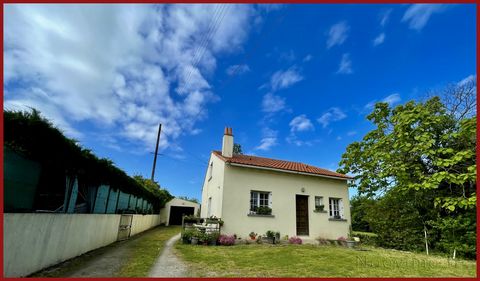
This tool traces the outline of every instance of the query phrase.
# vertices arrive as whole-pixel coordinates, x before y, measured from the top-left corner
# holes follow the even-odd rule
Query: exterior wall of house
[[[194,214],[196,215],[199,208],[200,208],[200,204],[185,200],[184,200],[177,198],[173,198],[173,199],[166,203],[164,207],[160,211],[160,223],[163,224],[168,225],[170,216],[170,207],[172,206],[187,207],[194,207]]]
[[[279,231],[282,237],[287,236],[296,236],[296,195],[308,195],[308,203],[309,233],[308,239],[314,239],[320,237],[331,239],[335,239],[341,236],[347,237],[351,221],[347,181],[319,177],[242,167],[225,164],[225,171],[222,218],[225,222],[221,232],[228,234],[235,234],[240,237],[246,237],[252,231],[261,235],[268,230]],[[250,190],[271,192],[271,199],[272,217],[248,216],[250,208]],[[329,221],[329,197],[342,198],[343,212],[346,221]],[[323,203],[327,212],[315,212],[315,196],[323,196]]]
[[[211,216],[222,217],[222,210],[224,187],[224,180],[225,162],[220,159],[212,153],[209,162],[209,166],[207,170],[202,190],[201,217],[209,217]]]

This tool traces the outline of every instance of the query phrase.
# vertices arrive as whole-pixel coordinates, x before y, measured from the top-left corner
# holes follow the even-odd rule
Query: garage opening
[[[182,223],[182,216],[185,215],[193,215],[194,213],[194,207],[185,207],[175,206],[171,206],[170,208],[170,212],[169,225],[181,225]]]

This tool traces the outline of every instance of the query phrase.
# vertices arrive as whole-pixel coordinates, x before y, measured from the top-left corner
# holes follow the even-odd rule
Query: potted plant
[[[351,238],[350,237],[347,241],[346,239],[346,244],[348,248],[353,248],[355,247],[357,242]]]
[[[266,206],[261,206],[256,209],[256,214],[263,215],[271,215],[272,211],[272,209]]]
[[[189,242],[191,241],[194,231],[190,229],[186,229],[188,230],[184,230],[184,232],[182,234],[182,242],[185,244],[191,243]]]
[[[202,244],[203,245],[208,245],[209,241],[210,238],[208,233],[204,232],[200,232],[198,236],[198,242]]]
[[[249,236],[251,240],[255,240],[257,236],[257,233],[254,233],[253,231],[251,232],[250,232]]]
[[[323,205],[319,205],[315,207],[315,210],[320,212],[323,211],[324,211],[324,207],[326,206]]]
[[[191,238],[191,244],[193,245],[197,245],[199,240],[198,237],[194,236]]]
[[[259,244],[263,243],[263,240],[262,242],[263,238],[260,234],[257,238],[256,243]]]
[[[268,242],[272,244],[275,244],[275,232],[270,230],[269,229],[266,233],[266,237]]]
[[[217,231],[210,233],[209,236],[209,245],[217,246],[217,242],[220,236],[220,233]]]

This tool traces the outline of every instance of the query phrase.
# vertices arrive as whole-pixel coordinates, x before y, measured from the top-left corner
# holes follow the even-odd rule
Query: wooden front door
[[[309,235],[309,228],[308,209],[308,196],[300,195],[296,195],[296,223],[297,235]]]

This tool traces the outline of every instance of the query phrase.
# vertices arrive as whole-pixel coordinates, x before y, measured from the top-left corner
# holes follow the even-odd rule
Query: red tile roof
[[[214,154],[224,161],[228,163],[238,164],[251,166],[256,167],[260,167],[269,168],[287,171],[299,172],[308,174],[317,175],[340,178],[345,179],[352,179],[352,177],[317,167],[298,162],[294,162],[267,158],[255,156],[245,155],[239,154],[235,154],[230,158],[222,156],[221,151],[213,151]]]

